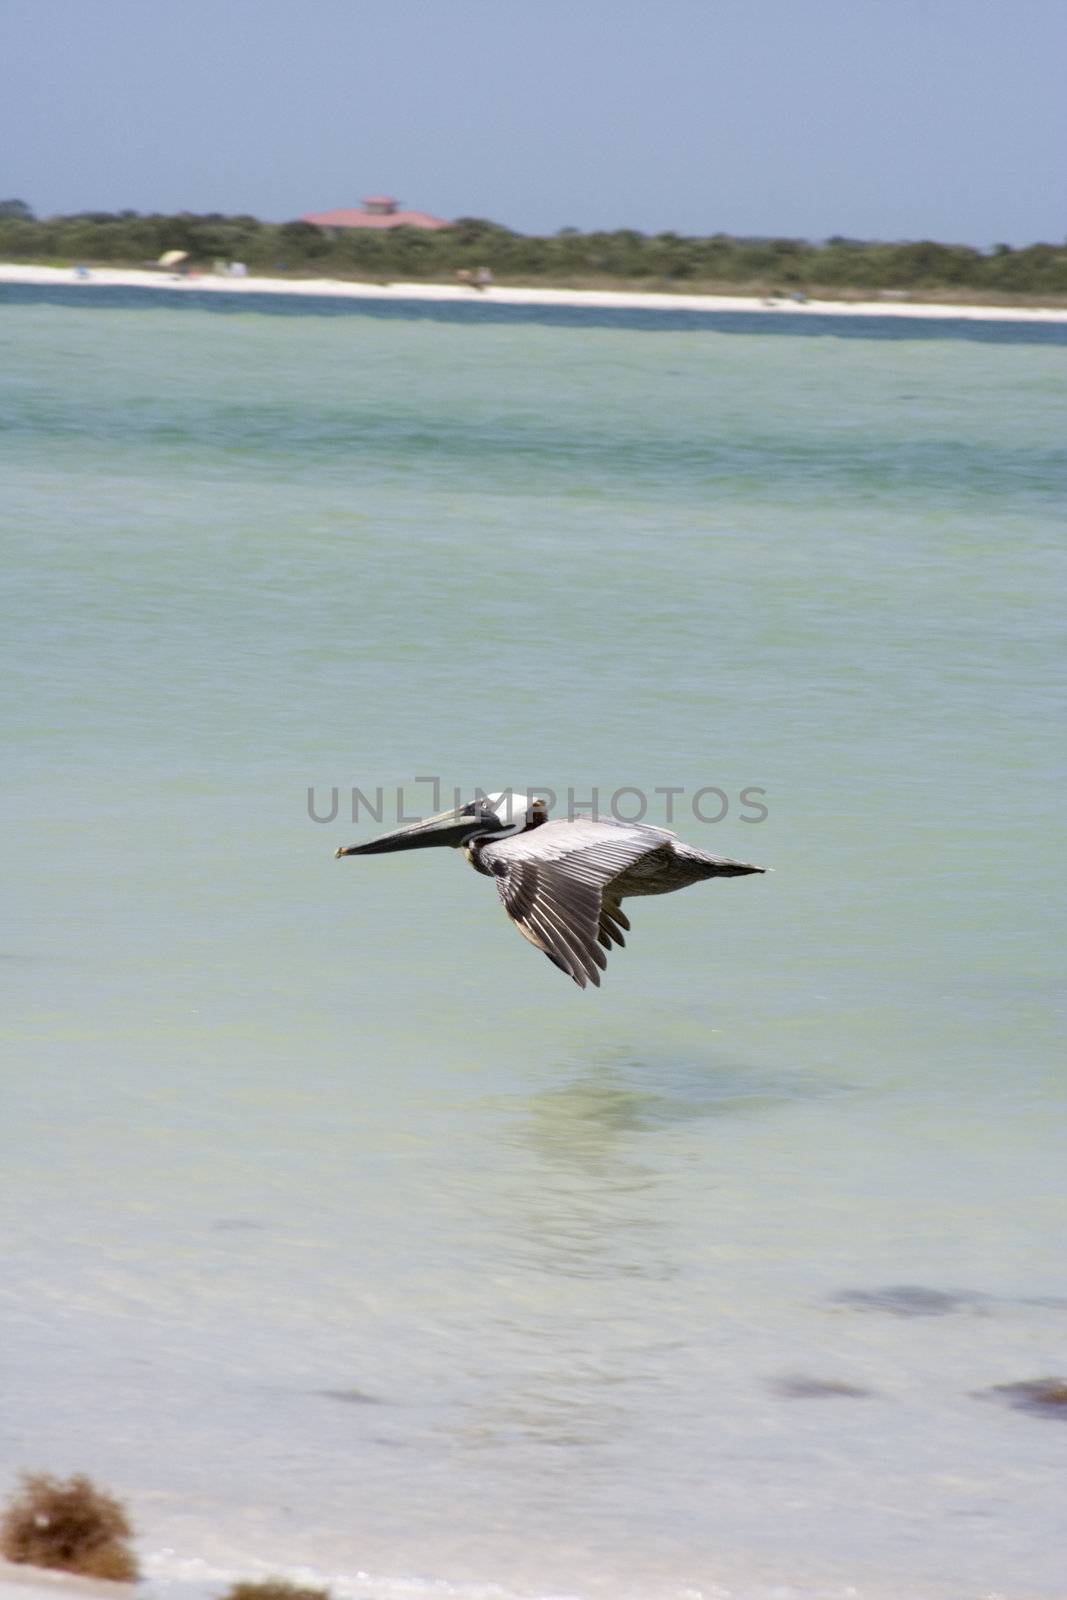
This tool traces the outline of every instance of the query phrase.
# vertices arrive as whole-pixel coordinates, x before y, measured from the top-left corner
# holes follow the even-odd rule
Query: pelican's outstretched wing
[[[483,847],[480,858],[495,877],[506,912],[522,934],[583,989],[589,981],[598,987],[607,960],[599,945],[624,944],[621,929],[630,926],[608,886],[639,858],[658,848],[671,836],[665,830],[639,825],[577,819],[572,822],[558,820]]]

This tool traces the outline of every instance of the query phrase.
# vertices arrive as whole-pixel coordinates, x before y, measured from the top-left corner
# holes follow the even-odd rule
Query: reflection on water
[[[634,1390],[644,1391],[654,1375],[654,1352],[664,1341],[634,1315],[634,1280],[654,1285],[676,1276],[668,1227],[657,1214],[656,1197],[664,1176],[639,1148],[642,1137],[656,1127],[647,1104],[656,1097],[631,1087],[620,1070],[606,1065],[513,1101],[496,1099],[494,1123],[508,1155],[495,1244],[501,1264],[500,1334],[511,1355],[507,1373],[480,1388],[457,1432],[462,1443],[483,1448],[524,1441],[551,1447],[599,1447],[626,1434]]]
[[[670,1385],[672,1363],[685,1340],[672,1337],[663,1311],[683,1295],[685,1270],[673,1219],[678,1190],[676,1135],[702,1119],[750,1116],[780,1109],[814,1092],[809,1079],[794,1086],[737,1065],[688,1060],[652,1063],[609,1051],[593,1068],[560,1067],[548,1087],[514,1099],[498,1097],[478,1104],[507,1153],[491,1244],[501,1290],[495,1316],[502,1346],[512,1354],[505,1375],[477,1374],[477,1391],[454,1434],[467,1446],[489,1447],[522,1440],[553,1446],[601,1447],[635,1434],[660,1385]]]
[[[607,1066],[528,1097],[508,1141],[528,1157],[531,1178],[520,1223],[520,1258],[530,1269],[553,1276],[662,1279],[673,1275],[664,1225],[657,1216],[653,1193],[661,1180],[655,1169],[635,1153],[636,1137],[655,1127],[650,1111],[656,1096],[630,1088],[618,1071]]]
[[[638,1060],[617,1051],[590,1068],[561,1069],[551,1086],[515,1099],[495,1097],[478,1102],[479,1112],[494,1111],[495,1136],[503,1139],[514,1157],[508,1165],[511,1196],[505,1240],[510,1266],[555,1278],[642,1279],[661,1282],[677,1276],[661,1188],[673,1175],[661,1141],[703,1119],[759,1117],[828,1093],[850,1093],[798,1075],[796,1079],[714,1059]]]

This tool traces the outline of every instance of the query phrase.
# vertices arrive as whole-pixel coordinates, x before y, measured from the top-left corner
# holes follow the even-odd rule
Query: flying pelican
[[[580,987],[600,984],[600,971],[606,967],[605,950],[626,944],[622,932],[631,926],[619,903],[626,897],[668,893],[707,878],[739,876],[766,871],[762,867],[708,854],[681,842],[668,830],[642,823],[584,818],[548,820],[546,802],[505,791],[442,813],[360,845],[337,849],[335,857],[375,854],[431,846],[463,847],[473,869],[494,878],[507,915],[522,935]]]

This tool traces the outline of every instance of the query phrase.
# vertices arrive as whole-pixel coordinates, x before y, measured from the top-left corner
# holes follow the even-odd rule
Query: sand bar
[[[1036,323],[1067,322],[1067,308],[949,305],[902,301],[853,302],[777,299],[772,301],[759,297],[498,286],[479,291],[463,285],[408,283],[377,284],[327,279],[232,278],[210,274],[181,276],[162,271],[113,268],[78,269],[0,263],[0,283],[148,288],[184,292],[245,295],[276,294],[368,300],[492,303],[501,305],[711,312],[756,312],[774,315],[894,317]]]

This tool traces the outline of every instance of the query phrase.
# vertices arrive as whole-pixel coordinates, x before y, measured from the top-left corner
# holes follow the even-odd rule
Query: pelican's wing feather
[[[483,847],[481,859],[495,877],[506,912],[522,934],[583,989],[589,981],[598,987],[606,959],[599,945],[623,944],[621,928],[630,926],[607,887],[621,872],[669,838],[665,830],[639,825],[577,819],[573,822],[555,821]]]
[[[523,935],[581,987],[590,982],[599,987],[599,971],[607,962],[597,943],[599,920],[599,895],[594,886],[572,880],[556,865],[518,861],[510,863],[497,862],[494,867],[498,890],[508,916]]]
[[[605,865],[621,855],[626,865],[651,849],[677,837],[673,832],[650,824],[580,817],[572,819],[555,819],[519,834],[511,835],[488,848],[515,856],[532,856],[540,860],[553,860],[579,855],[589,858],[591,864],[603,859]],[[609,868],[609,878],[617,869]]]
[[[607,949],[611,949],[614,943],[625,948],[625,940],[622,929],[630,929],[629,920],[622,911],[620,901],[605,891],[603,897],[598,934],[599,942]]]

